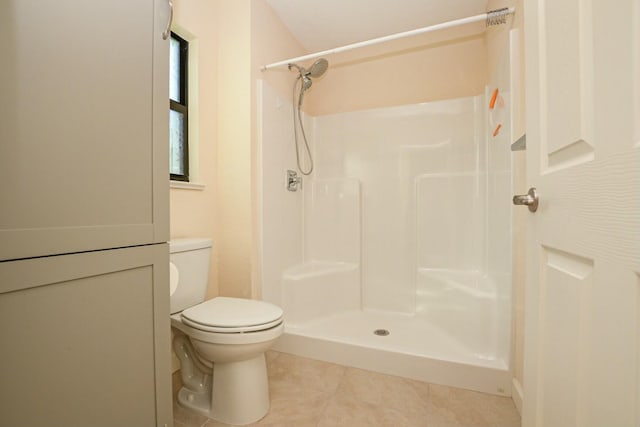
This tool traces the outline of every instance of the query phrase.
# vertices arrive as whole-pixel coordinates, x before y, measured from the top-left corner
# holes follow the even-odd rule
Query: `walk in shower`
[[[263,81],[260,86],[261,172],[261,275],[263,299],[284,307],[286,331],[275,349],[305,356],[422,380],[504,395],[510,395],[511,277],[511,140],[511,73],[508,53],[490,77],[484,94],[431,102],[317,116],[302,115],[314,162],[314,173],[303,179],[301,191],[286,191],[286,171],[296,167],[291,118],[296,105]],[[320,81],[314,89],[319,91],[326,82]]]

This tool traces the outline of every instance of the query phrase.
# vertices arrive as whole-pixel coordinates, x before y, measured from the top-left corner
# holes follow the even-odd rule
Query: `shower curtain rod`
[[[339,53],[377,44],[421,34],[471,23],[482,21],[486,21],[487,27],[504,23],[506,22],[506,16],[515,13],[515,7],[510,7],[491,11],[477,15],[421,28],[372,39],[314,53],[296,57],[281,61],[262,66],[260,71],[265,71],[274,68],[287,65],[291,63],[312,59],[332,54]]]

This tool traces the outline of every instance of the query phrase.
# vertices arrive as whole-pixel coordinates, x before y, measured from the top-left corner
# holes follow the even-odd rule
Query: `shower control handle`
[[[526,195],[515,195],[513,198],[513,205],[527,205],[530,212],[536,212],[539,204],[539,199],[536,188],[531,187]]]
[[[297,172],[292,170],[287,170],[286,177],[286,187],[288,191],[294,192],[298,190],[298,189],[302,189],[302,176],[298,176]]]

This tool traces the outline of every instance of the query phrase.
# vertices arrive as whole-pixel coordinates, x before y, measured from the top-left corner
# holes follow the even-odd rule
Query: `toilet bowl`
[[[228,424],[241,425],[251,424],[265,416],[269,408],[268,381],[264,354],[282,334],[284,329],[282,309],[272,304],[261,301],[236,298],[218,297],[205,301],[203,292],[190,289],[189,293],[197,293],[198,297],[188,296],[182,288],[202,287],[201,279],[188,273],[201,263],[195,260],[197,252],[210,250],[210,241],[195,241],[189,238],[189,241],[170,241],[172,268],[172,306],[171,322],[174,332],[174,349],[181,363],[183,385],[178,394],[178,403],[208,417]],[[200,261],[208,260],[208,256],[200,256]],[[198,268],[201,273],[209,270]],[[181,303],[173,305],[174,300]],[[206,276],[204,282],[206,291]]]

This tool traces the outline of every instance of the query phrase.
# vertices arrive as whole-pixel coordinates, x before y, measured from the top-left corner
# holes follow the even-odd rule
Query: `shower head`
[[[319,59],[313,63],[308,72],[308,73],[311,77],[316,78],[322,76],[326,71],[328,67],[328,62],[325,58],[321,58]]]
[[[299,75],[297,79],[301,79],[302,83],[300,96],[299,103],[303,102],[302,101],[302,97],[303,93],[311,87],[312,83],[311,78],[316,78],[322,76],[326,71],[328,67],[328,62],[325,58],[320,58],[314,62],[308,70],[294,63],[287,64],[290,70],[293,68],[297,69]]]
[[[289,69],[295,68],[298,70],[300,77],[305,78],[310,78],[308,77],[316,78],[322,76],[326,71],[328,67],[328,62],[325,58],[320,58],[312,64],[309,70],[294,63],[287,64]]]

